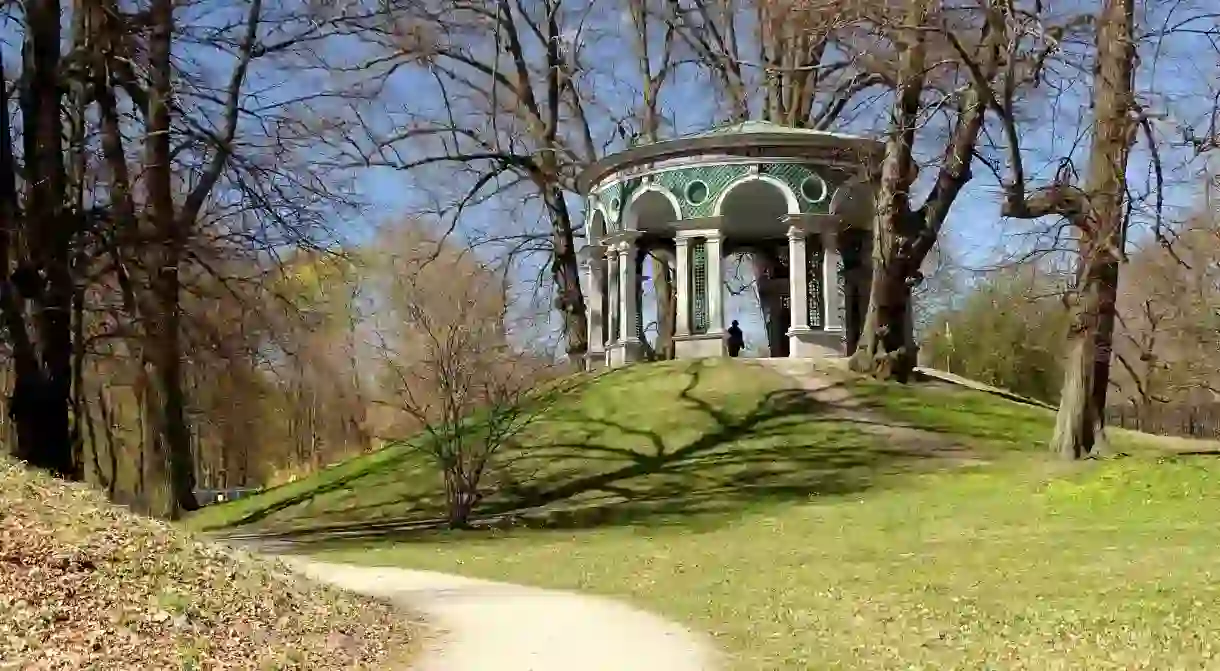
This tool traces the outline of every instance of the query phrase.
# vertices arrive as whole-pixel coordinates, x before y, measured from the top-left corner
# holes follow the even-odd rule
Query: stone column
[[[621,311],[620,312],[621,299],[619,289],[619,257],[617,249],[613,244],[605,248],[605,256],[607,267],[607,310],[609,318],[607,322],[607,332],[604,336],[604,342],[606,346],[611,346],[618,341],[618,333]]]
[[[604,363],[605,351],[604,315],[606,298],[603,294],[603,280],[605,272],[605,261],[603,249],[597,245],[588,246],[584,262],[587,291],[586,297],[588,348],[586,369],[594,369]]]
[[[806,242],[806,231],[798,226],[790,226],[788,230],[789,250],[789,274],[790,332],[810,331],[809,319],[808,268]],[[790,347],[790,357],[796,349]]]
[[[690,270],[690,237],[678,235],[675,240],[676,315],[675,336],[686,336],[691,334],[691,324],[690,305],[691,301]]]
[[[620,343],[628,343],[636,340],[638,331],[637,288],[638,276],[634,241],[626,241],[618,243],[618,266],[619,276],[620,310],[618,339]]]
[[[838,245],[837,226],[823,229],[821,237],[823,246],[822,293],[824,302],[823,321],[827,333],[844,334],[844,283],[839,276],[840,256]]]
[[[725,328],[724,319],[722,263],[722,234],[717,231],[706,236],[707,270],[707,293],[709,324],[708,333],[723,333]]]

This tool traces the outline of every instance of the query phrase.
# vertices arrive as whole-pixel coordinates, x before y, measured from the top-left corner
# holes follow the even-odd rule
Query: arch
[[[655,192],[666,198],[673,209],[675,221],[682,218],[682,211],[679,199],[670,191],[665,187],[654,184],[649,184],[642,187],[633,193],[624,205],[624,211],[629,211],[636,202],[650,192]]]
[[[679,199],[666,188],[650,183],[633,192],[622,206],[622,215],[628,230],[641,230],[641,222],[646,226],[654,223],[665,224],[682,219],[682,210]]]
[[[752,182],[764,182],[779,190],[784,199],[788,214],[801,214],[801,209],[796,193],[783,181],[773,176],[762,174],[749,174],[735,180],[726,186],[716,201],[712,211],[712,216],[721,216],[724,205],[729,195],[739,186]]]

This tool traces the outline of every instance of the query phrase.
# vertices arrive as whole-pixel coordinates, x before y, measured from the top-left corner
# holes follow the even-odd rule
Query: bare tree
[[[1177,227],[1172,236],[1173,244],[1168,247],[1152,239],[1129,254],[1129,268],[1123,275],[1116,307],[1118,323],[1114,343],[1114,360],[1119,365],[1111,381],[1111,388],[1143,413],[1163,404],[1196,402],[1210,400],[1220,393],[1220,367],[1214,354],[1220,344],[1220,316],[1215,307],[1220,299],[1220,271],[1213,262],[1220,247],[1220,234],[1214,212],[1199,212]]]
[[[923,280],[922,266],[934,247],[947,216],[966,184],[970,181],[987,109],[986,95],[999,80],[1011,95],[1033,81],[1028,74],[1031,59],[1025,54],[1005,53],[1003,20],[986,3],[960,8],[943,8],[932,2],[909,2],[901,12],[878,16],[875,29],[881,42],[894,45],[895,86],[888,123],[886,151],[877,191],[873,232],[873,271],[868,311],[851,365],[855,370],[905,382],[917,360],[917,349],[912,336],[911,293]],[[915,154],[917,136],[928,127],[928,119],[942,109],[949,117],[949,130],[930,191],[918,207],[910,201],[918,176]],[[955,68],[953,54],[967,65]]]
[[[419,1],[393,0],[364,16],[347,19],[350,31],[377,51],[367,69],[383,91],[394,92],[399,72],[431,82],[427,90],[437,104],[409,104],[389,128],[370,123],[366,137],[353,142],[357,165],[388,167],[421,173],[431,166],[445,166],[462,179],[460,196],[445,202],[440,212],[456,228],[466,210],[490,201],[526,200],[538,206],[517,216],[542,216],[545,230],[537,232],[528,221],[514,221],[510,232],[467,236],[486,243],[506,243],[509,256],[543,251],[549,258],[546,264],[570,359],[582,360],[587,348],[587,322],[575,244],[582,225],[567,196],[575,191],[574,178],[598,153],[589,92],[583,89],[589,69],[583,47],[588,19],[597,5],[586,0],[543,0],[534,3],[470,0]]]
[[[692,61],[711,78],[719,107],[715,112],[721,121],[742,122],[755,118],[792,127],[826,130],[848,123],[858,111],[856,105],[872,91],[880,91],[893,81],[891,74],[875,66],[874,59],[857,42],[856,23],[862,19],[865,4],[846,1],[809,2],[800,0],[664,0],[665,19],[674,26],[684,51],[679,53],[680,62]],[[781,352],[787,349],[784,324],[787,320],[783,294],[760,282],[756,288],[771,353]],[[778,255],[759,248],[748,255],[756,278],[773,277],[781,262]]]
[[[467,527],[472,512],[484,494],[482,484],[493,456],[523,429],[537,410],[537,399],[526,398],[545,373],[546,365],[512,347],[506,325],[507,288],[501,272],[480,263],[468,250],[421,235],[418,230],[407,229],[382,240],[383,253],[367,261],[376,278],[369,289],[377,294],[371,299],[378,317],[375,336],[383,373],[382,403],[410,420],[405,426],[422,432],[406,441],[432,458],[443,475],[449,526],[456,528]]]
[[[18,80],[23,165],[18,166],[7,104],[0,142],[0,214],[0,259],[3,283],[0,287],[0,305],[12,350],[16,377],[8,409],[17,429],[16,456],[63,477],[79,477],[70,425],[72,365],[72,243],[83,226],[84,214],[69,205],[61,112],[66,88],[60,56],[62,11],[58,0],[35,0],[25,3],[25,27],[22,49],[22,72]]]
[[[1049,187],[1028,190],[1011,89],[992,87],[988,74],[974,61],[967,60],[981,101],[1000,114],[1008,150],[1009,173],[1004,185],[1003,215],[1025,220],[1057,215],[1069,222],[1075,232],[1079,253],[1074,284],[1068,299],[1075,316],[1068,340],[1068,354],[1057,422],[1050,449],[1066,458],[1081,458],[1092,452],[1104,419],[1104,405],[1109,382],[1120,264],[1124,256],[1127,222],[1125,173],[1140,114],[1134,98],[1134,74],[1136,58],[1134,0],[1104,0],[1096,20],[1096,62],[1092,96],[1093,117],[1087,174],[1082,184],[1076,184],[1069,162],[1065,164]],[[1037,6],[1032,13],[1007,4],[995,7],[995,15],[1003,18],[994,27],[1005,35],[1010,67],[1022,39],[1030,33],[1054,47],[1058,37],[1043,32]]]

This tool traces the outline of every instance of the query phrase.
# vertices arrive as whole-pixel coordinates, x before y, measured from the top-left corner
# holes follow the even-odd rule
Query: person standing
[[[738,320],[733,320],[730,327],[727,330],[727,346],[730,357],[738,357],[741,351],[744,347],[744,338],[743,333],[738,324]]]

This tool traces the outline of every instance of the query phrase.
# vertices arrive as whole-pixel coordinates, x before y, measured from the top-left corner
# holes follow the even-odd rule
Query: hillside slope
[[[0,457],[0,669],[296,669],[403,668],[413,634],[405,617],[388,606],[293,580],[271,563],[200,542],[160,522],[130,514],[84,486],[64,484]]]
[[[874,669],[1220,669],[1212,642],[1220,633],[1220,617],[1208,606],[1220,596],[1214,568],[1220,536],[1220,511],[1210,504],[1220,472],[1216,458],[1168,455],[1184,446],[1115,430],[1110,437],[1128,457],[1064,464],[1046,452],[1054,412],[950,384],[882,385],[837,370],[793,362],[719,361],[656,363],[578,380],[499,461],[485,512],[510,511],[517,525],[483,532],[419,532],[435,513],[436,472],[404,445],[349,462],[306,481],[202,513],[196,521],[259,532],[299,530],[284,541],[328,561],[431,570],[621,598],[710,635],[735,670]]]
[[[978,466],[1020,454],[1041,454],[1054,417],[1049,411],[951,385],[882,385],[832,367],[810,364],[771,366],[755,361],[725,360],[663,362],[572,379],[516,440],[501,451],[487,477],[488,495],[478,511],[486,515],[529,512],[547,526],[569,526],[730,512],[778,500],[802,500],[814,495],[844,493],[885,486],[907,472]],[[338,465],[310,477],[249,498],[203,510],[188,522],[194,529],[260,532],[340,531],[355,533],[426,525],[440,517],[440,477],[431,463],[407,442]]]

